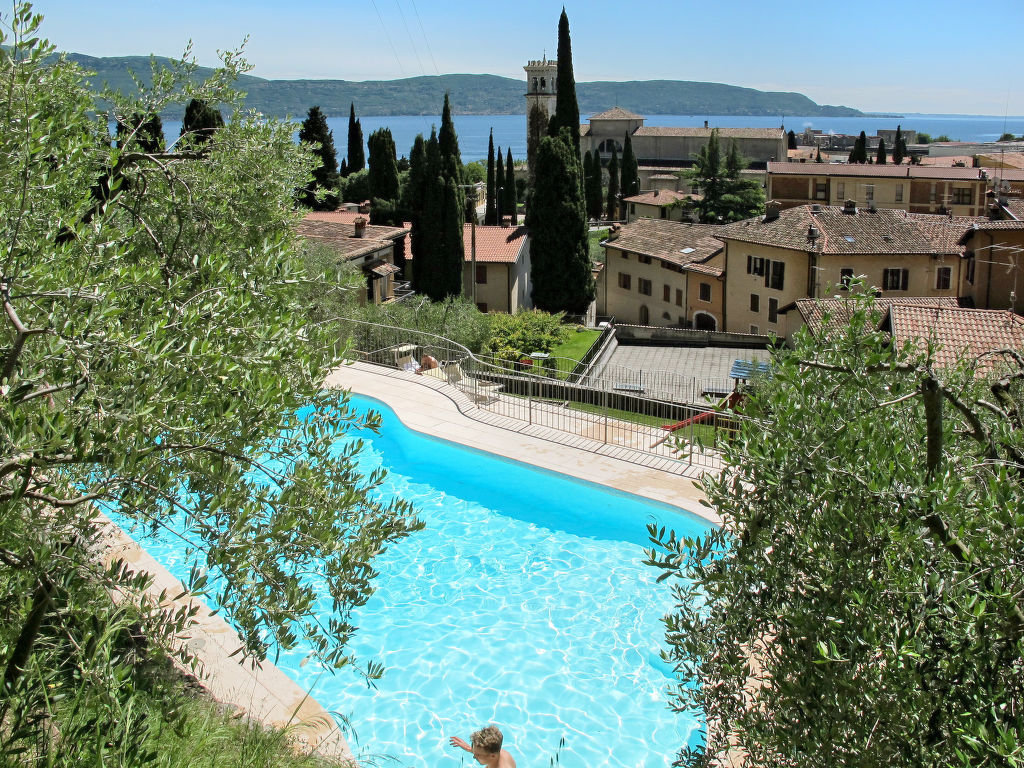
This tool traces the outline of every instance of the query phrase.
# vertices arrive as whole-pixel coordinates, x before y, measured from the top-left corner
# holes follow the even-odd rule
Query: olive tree
[[[705,765],[730,753],[736,764],[754,766],[833,766],[1018,765],[1024,756],[1024,600],[1024,355],[1011,349],[944,367],[937,365],[934,345],[897,346],[876,329],[879,316],[868,295],[851,299],[851,322],[822,342],[800,334],[793,349],[775,354],[770,374],[746,394],[741,433],[724,447],[725,472],[704,482],[708,500],[724,519],[723,527],[687,543],[662,530],[652,530],[651,560],[671,581],[677,604],[665,624],[679,683],[673,690],[673,706],[703,711],[708,723],[705,744],[682,750],[681,758],[687,765]]]
[[[96,553],[101,507],[144,530],[171,529],[197,560],[188,586],[213,600],[241,637],[243,657],[258,659],[305,641],[318,663],[334,669],[354,661],[344,646],[353,631],[351,612],[372,592],[373,556],[417,525],[406,503],[381,500],[373,493],[382,475],[361,476],[352,457],[357,448],[334,449],[339,434],[362,420],[320,385],[337,352],[327,323],[310,323],[302,299],[323,276],[301,269],[291,195],[310,181],[313,158],[292,141],[292,126],[240,112],[230,82],[245,66],[236,53],[224,55],[224,68],[203,85],[192,84],[190,64],[159,71],[134,99],[107,94],[114,114],[99,116],[82,72],[38,40],[39,17],[18,3],[0,31],[0,300],[4,336],[0,359],[0,748],[4,761],[23,750],[56,764],[99,764],[101,754],[134,765],[153,756],[139,752],[147,722],[132,706],[132,664],[142,649],[162,646],[189,623],[188,611],[166,615],[154,600],[131,608],[111,604],[109,593],[146,586],[119,561],[104,569]],[[159,113],[173,99],[233,105],[234,115],[200,147],[154,151],[111,143],[106,121]],[[365,673],[379,675],[379,665],[369,662]],[[129,642],[141,630],[149,643]]]

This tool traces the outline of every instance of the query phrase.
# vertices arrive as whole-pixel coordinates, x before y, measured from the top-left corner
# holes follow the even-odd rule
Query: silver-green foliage
[[[81,71],[61,60],[46,63],[51,47],[37,39],[40,19],[20,3],[4,21],[0,66],[0,298],[4,331],[0,376],[0,743],[5,761],[19,749],[59,764],[100,764],[100,754],[119,754],[126,765],[145,761],[145,720],[132,707],[132,664],[141,652],[127,629],[137,623],[157,646],[188,623],[187,611],[165,616],[151,600],[138,611],[111,607],[109,591],[145,585],[145,578],[131,578],[119,562],[104,569],[95,555],[99,503],[153,530],[168,526],[171,517],[199,562],[189,586],[208,591],[238,630],[247,656],[258,658],[306,638],[321,664],[336,668],[353,661],[344,644],[352,634],[351,610],[368,599],[375,555],[416,525],[406,504],[382,502],[373,495],[382,475],[361,476],[349,450],[331,453],[337,436],[360,420],[319,386],[337,351],[325,325],[308,322],[303,299],[322,276],[299,268],[291,196],[310,179],[311,155],[291,141],[292,126],[238,112],[201,147],[150,153],[110,146],[106,117],[97,115]],[[171,99],[237,105],[230,83],[245,64],[229,53],[223,70],[202,86],[188,85],[188,66],[155,72],[152,85],[130,102],[110,95],[117,116],[159,113]],[[319,415],[302,421],[296,411],[309,403]],[[333,612],[326,616],[314,590],[315,582]]]
[[[850,326],[823,343],[801,334],[794,349],[775,355],[771,374],[743,402],[743,430],[725,449],[726,472],[704,483],[708,499],[726,523],[706,538],[688,544],[653,529],[650,560],[670,577],[677,605],[665,624],[679,680],[672,705],[703,710],[709,724],[706,751],[683,752],[686,764],[699,765],[728,751],[747,766],[826,766],[1019,765],[1024,757],[1024,566],[1024,359],[1019,350],[983,359],[1003,361],[991,376],[974,377],[979,361],[967,360],[954,369],[936,367],[930,350],[894,349],[876,328],[879,317],[867,296],[855,299]]]

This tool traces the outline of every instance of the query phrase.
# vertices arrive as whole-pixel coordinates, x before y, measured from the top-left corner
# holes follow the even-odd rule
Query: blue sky
[[[1024,3],[1017,1],[991,6],[939,0],[914,5],[868,0],[845,3],[782,3],[769,0],[651,0],[634,3],[577,0],[565,3],[571,26],[575,74],[578,81],[656,79],[711,81],[762,89],[802,92],[819,103],[843,104],[869,111],[923,112],[1024,115],[1024,76],[1015,60],[1024,28]],[[179,0],[167,4],[144,0],[103,6],[81,0],[38,0],[33,6],[46,17],[43,33],[61,49],[99,56],[150,54],[178,56],[190,38],[199,64],[215,65],[217,49],[235,47],[248,35],[247,56],[257,77],[280,78],[388,79],[438,73],[491,73],[520,79],[526,60],[555,55],[560,2],[464,2],[460,0],[307,0],[271,1]]]

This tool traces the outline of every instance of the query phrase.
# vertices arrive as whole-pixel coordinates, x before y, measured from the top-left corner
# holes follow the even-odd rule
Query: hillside
[[[346,116],[353,101],[360,115],[401,115],[436,114],[446,91],[450,93],[456,114],[523,114],[525,81],[491,75],[454,74],[377,81],[311,80],[270,80],[246,75],[240,78],[239,87],[247,93],[246,106],[272,116],[301,115],[317,103],[327,116]],[[819,105],[800,93],[768,92],[724,84],[686,81],[655,80],[648,81],[576,83],[581,113],[596,113],[616,105],[644,114],[858,116],[861,111],[843,106]],[[147,76],[150,71],[149,57],[95,57],[68,53],[69,58],[95,74],[91,79],[98,91],[104,83],[125,93],[134,88],[128,70]],[[181,118],[182,109],[164,115],[169,118]],[[207,76],[212,70],[199,67],[198,77]],[[158,63],[167,64],[171,60],[157,57]]]

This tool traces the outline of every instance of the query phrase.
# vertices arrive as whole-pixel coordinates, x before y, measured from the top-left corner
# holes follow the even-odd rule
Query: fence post
[[[531,376],[527,375],[527,379],[528,401],[528,423],[532,426],[532,407],[533,381]]]
[[[604,417],[604,444],[608,444],[608,392],[606,388],[602,388],[603,409]]]

